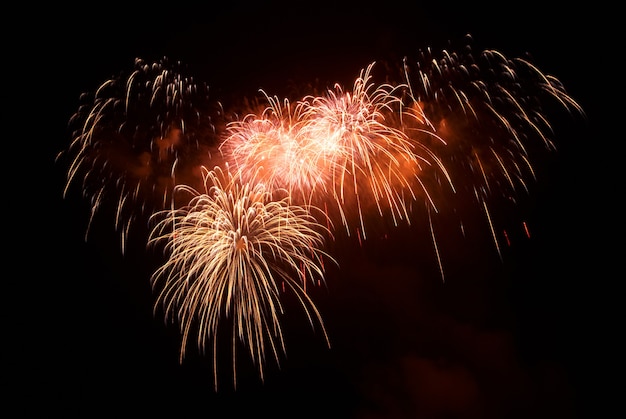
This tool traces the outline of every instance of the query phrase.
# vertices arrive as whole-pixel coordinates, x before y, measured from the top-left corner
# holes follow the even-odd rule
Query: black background
[[[155,5],[101,4],[73,6],[45,6],[18,16],[20,24],[7,32],[5,87],[9,106],[7,172],[9,191],[6,207],[8,254],[5,273],[8,338],[9,397],[21,412],[78,417],[113,415],[229,417],[252,414],[286,417],[317,416],[347,418],[577,418],[604,411],[610,391],[602,373],[613,371],[606,317],[610,318],[607,290],[620,278],[610,268],[616,247],[608,237],[619,235],[612,217],[616,168],[610,158],[619,140],[608,127],[620,124],[609,112],[619,98],[619,73],[609,10],[569,9],[528,4],[494,6],[404,3],[280,3],[197,6],[179,3]],[[559,152],[538,166],[538,179],[518,215],[533,225],[531,240],[519,239],[499,260],[482,235],[473,243],[455,243],[448,252],[446,282],[440,279],[427,241],[404,231],[395,232],[390,245],[335,249],[341,267],[329,274],[328,287],[314,292],[331,340],[330,350],[297,312],[287,320],[287,355],[279,368],[269,360],[263,384],[242,352],[237,391],[230,386],[228,368],[218,391],[214,392],[210,362],[193,352],[179,365],[177,333],[152,314],[153,297],[147,280],[155,264],[139,243],[122,256],[111,220],[101,216],[90,239],[83,240],[90,210],[87,200],[62,198],[65,170],[54,159],[70,142],[67,124],[82,92],[92,91],[105,80],[131,67],[135,56],[151,61],[166,56],[189,63],[217,94],[254,95],[260,88],[279,95],[289,83],[297,85],[316,79],[347,84],[371,61],[399,58],[421,47],[445,48],[447,40],[459,40],[468,32],[482,48],[496,49],[512,57],[529,53],[541,71],[557,76],[586,112],[586,117],[558,118],[554,123]]]

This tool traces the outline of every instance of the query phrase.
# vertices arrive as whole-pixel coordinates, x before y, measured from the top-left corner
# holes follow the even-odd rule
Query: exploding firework
[[[421,50],[417,60],[405,59],[403,71],[413,108],[424,114],[432,126],[432,130],[441,141],[432,141],[433,135],[409,128],[405,130],[410,138],[428,145],[445,167],[455,195],[463,201],[474,201],[484,213],[489,224],[498,253],[500,240],[492,221],[491,208],[497,200],[516,202],[519,191],[528,192],[528,182],[535,179],[535,159],[540,152],[556,150],[556,146],[551,136],[553,132],[548,116],[548,110],[555,110],[554,106],[584,115],[582,108],[569,96],[561,82],[553,76],[545,74],[527,59],[509,58],[496,50],[483,50],[476,56],[469,44],[458,51],[442,50],[438,56],[429,49]],[[453,202],[452,195],[444,201]]]
[[[281,101],[276,97],[269,97],[263,92],[266,102],[256,106],[262,109],[256,114],[253,110],[240,120],[235,120],[227,125],[227,134],[220,147],[221,152],[232,166],[236,167],[244,181],[254,180],[262,183],[271,191],[284,191],[293,199],[310,202],[310,196],[317,192],[325,193],[329,169],[322,153],[325,151],[323,145],[314,142],[304,135],[303,127],[307,122],[302,114],[302,104],[293,105],[287,100]]]
[[[101,84],[94,94],[83,94],[78,111],[71,118],[70,125],[73,130],[73,140],[66,152],[72,160],[68,171],[65,195],[72,183],[80,183],[83,195],[90,199],[92,211],[90,225],[96,212],[109,202],[114,203],[116,229],[122,232],[122,246],[135,217],[146,216],[168,205],[174,185],[181,180],[189,183],[200,174],[198,168],[208,156],[214,135],[214,128],[210,115],[207,86],[184,73],[184,66],[165,59],[151,64],[136,58],[133,72],[109,79]]]
[[[154,246],[164,241],[167,260],[154,274],[152,280],[155,289],[159,289],[157,304],[163,306],[167,320],[178,322],[182,336],[181,362],[185,354],[188,342],[195,332],[198,348],[203,352],[212,344],[216,388],[217,384],[217,361],[218,333],[228,321],[232,330],[233,378],[236,386],[236,343],[244,343],[262,378],[266,353],[270,350],[277,363],[285,348],[281,323],[283,308],[281,301],[281,290],[290,290],[304,309],[311,325],[319,324],[328,343],[321,315],[306,291],[306,281],[315,283],[324,279],[324,258],[332,260],[321,248],[325,238],[325,229],[306,209],[290,204],[288,197],[278,201],[272,200],[272,195],[260,182],[243,182],[229,172],[216,167],[213,171],[205,170],[205,190],[201,193],[187,186],[176,187],[182,192],[190,193],[192,197],[187,206],[154,214],[155,219],[161,217],[152,231],[149,244]]]
[[[365,239],[367,233],[365,215],[374,212],[381,216],[389,216],[396,226],[400,219],[410,223],[410,208],[416,199],[433,205],[425,180],[429,168],[442,173],[445,178],[446,170],[425,145],[411,140],[406,134],[399,121],[410,120],[411,125],[422,132],[430,134],[430,125],[424,114],[405,107],[401,97],[406,85],[377,84],[372,81],[372,62],[355,81],[351,93],[337,85],[325,95],[305,98],[307,119],[311,122],[306,127],[308,137],[335,151],[330,156],[333,163],[332,196],[349,233],[348,208],[355,209],[359,223],[357,233]]]
[[[406,113],[398,93],[405,85],[395,86],[387,84],[376,85],[372,80],[372,62],[357,78],[351,91],[346,91],[338,84],[321,96],[306,96],[294,106],[288,102],[266,96],[268,105],[260,115],[250,114],[240,121],[235,121],[228,126],[228,135],[220,147],[231,163],[241,171],[244,178],[256,175],[260,169],[262,181],[271,188],[277,187],[286,190],[293,199],[302,199],[304,203],[334,208],[349,235],[354,231],[366,238],[366,213],[375,212],[382,216],[390,216],[395,226],[401,220],[410,221],[409,206],[411,201],[421,198],[432,203],[422,178],[424,167],[435,167],[445,173],[445,169],[424,145],[410,141],[404,131],[390,123],[410,117],[413,127],[420,125],[424,132],[431,128],[423,115],[408,109]]]

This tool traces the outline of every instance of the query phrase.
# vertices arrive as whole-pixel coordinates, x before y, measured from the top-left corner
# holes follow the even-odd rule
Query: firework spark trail
[[[500,255],[499,239],[492,221],[491,209],[493,202],[499,199],[515,202],[519,191],[528,192],[528,181],[535,179],[534,159],[540,151],[555,151],[556,146],[550,137],[553,132],[546,113],[547,109],[554,105],[571,113],[585,115],[579,104],[568,95],[563,85],[557,78],[543,73],[527,59],[517,58],[511,59],[496,50],[484,50],[475,56],[469,43],[458,52],[444,50],[436,57],[430,49],[420,51],[417,60],[404,59],[404,82],[408,85],[414,108],[419,108],[433,125],[434,132],[445,141],[430,143],[430,148],[446,168],[457,189],[453,192],[464,199],[474,200],[484,212],[498,253]],[[417,132],[418,141],[425,141],[422,134]]]
[[[325,236],[325,231],[308,210],[291,204],[288,198],[273,202],[271,192],[259,182],[243,182],[228,171],[217,167],[212,171],[205,170],[205,191],[201,193],[186,186],[180,186],[176,189],[192,195],[189,206],[157,213],[152,217],[158,220],[151,233],[149,244],[153,246],[164,242],[168,260],[153,275],[152,282],[155,289],[160,289],[155,307],[162,304],[167,320],[178,322],[182,336],[181,362],[193,333],[197,333],[197,346],[202,352],[212,344],[214,367],[214,382],[217,389],[217,352],[218,330],[223,322],[231,321],[233,345],[232,349],[233,376],[236,387],[236,340],[244,344],[263,379],[266,352],[271,351],[278,364],[280,355],[285,349],[280,319],[284,313],[279,294],[281,286],[286,286],[297,298],[304,310],[312,327],[319,323],[328,344],[328,339],[321,316],[305,289],[306,281],[324,280],[324,258],[335,261],[321,249]]]
[[[140,59],[135,60],[133,71],[110,79],[101,84],[94,94],[82,94],[80,107],[70,120],[70,126],[73,130],[73,141],[65,152],[72,160],[67,175],[65,195],[73,183],[80,183],[83,195],[90,199],[92,209],[90,226],[96,213],[110,200],[116,203],[115,227],[122,233],[122,250],[126,241],[130,227],[136,217],[145,216],[168,205],[174,185],[181,179],[187,182],[200,175],[198,167],[208,155],[214,138],[214,127],[209,115],[208,87],[185,74],[183,66],[165,59],[150,64]]]

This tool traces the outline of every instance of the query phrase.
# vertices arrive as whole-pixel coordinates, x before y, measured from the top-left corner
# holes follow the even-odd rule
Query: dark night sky
[[[610,88],[598,88],[598,80],[609,75],[601,40],[611,37],[609,24],[600,32],[588,33],[595,14],[588,11],[526,6],[518,9],[428,4],[411,8],[394,2],[337,6],[333,4],[199,7],[176,2],[169,5],[147,4],[143,10],[129,11],[126,6],[102,5],[92,10],[54,9],[55,18],[28,19],[19,31],[36,35],[37,43],[18,59],[31,81],[19,86],[15,103],[22,128],[15,143],[23,156],[36,153],[35,172],[20,176],[27,184],[16,191],[29,219],[14,224],[16,253],[26,257],[16,272],[6,275],[17,288],[5,297],[18,303],[6,318],[15,336],[4,340],[16,353],[5,360],[17,372],[11,379],[20,408],[48,415],[90,417],[103,412],[179,417],[235,417],[248,413],[279,417],[398,418],[580,418],[603,410],[604,384],[598,373],[610,363],[608,355],[600,359],[605,340],[598,304],[611,277],[604,223],[611,217],[600,213],[612,167],[598,170],[607,157],[597,144],[606,142],[603,106]],[[327,288],[313,293],[330,335],[331,349],[326,348],[319,333],[312,331],[295,306],[287,320],[287,355],[279,369],[269,360],[266,381],[261,384],[242,351],[238,391],[230,389],[227,369],[221,389],[215,394],[208,361],[192,352],[182,366],[178,362],[178,335],[153,314],[148,278],[155,264],[137,240],[123,256],[110,218],[101,215],[89,240],[83,240],[90,207],[84,199],[62,199],[65,170],[53,158],[69,144],[68,120],[77,107],[79,96],[121,71],[130,69],[136,56],[151,60],[167,56],[190,64],[217,94],[254,95],[259,88],[278,94],[289,83],[300,85],[316,78],[349,84],[360,69],[373,61],[399,58],[413,48],[446,46],[446,41],[460,39],[469,32],[480,47],[500,50],[511,58],[528,52],[541,70],[558,77],[587,113],[587,117],[558,118],[554,123],[559,152],[538,166],[539,177],[516,214],[533,225],[532,239],[519,238],[498,260],[484,231],[468,241],[451,243],[445,251],[446,282],[442,282],[420,227],[392,231],[388,244],[370,243],[362,248],[335,245],[340,267],[329,273]],[[40,16],[54,15],[52,10],[42,10]]]

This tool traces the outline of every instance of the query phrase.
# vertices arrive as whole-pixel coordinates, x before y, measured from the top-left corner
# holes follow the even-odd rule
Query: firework
[[[160,209],[168,204],[174,185],[179,181],[191,182],[191,178],[199,176],[198,166],[207,158],[209,147],[214,140],[214,128],[209,114],[208,87],[185,74],[183,65],[164,59],[151,64],[136,58],[133,71],[110,79],[101,84],[94,94],[82,94],[79,109],[71,118],[70,125],[73,130],[73,141],[65,153],[71,157],[64,194],[68,193],[70,185],[77,182],[81,185],[83,195],[90,199],[92,210],[90,225],[96,212],[108,202],[114,202],[116,217],[116,228],[122,232],[122,246],[134,219]]]
[[[195,332],[198,348],[203,352],[212,345],[215,383],[217,388],[217,352],[218,330],[228,321],[232,329],[232,347],[233,377],[236,386],[236,342],[245,344],[263,379],[266,352],[271,352],[278,364],[280,354],[285,351],[281,320],[283,313],[280,294],[282,289],[291,290],[305,311],[311,325],[319,324],[328,343],[321,316],[304,288],[307,281],[314,283],[324,279],[324,258],[333,259],[321,250],[324,239],[324,227],[304,208],[290,204],[287,198],[277,201],[271,200],[271,193],[260,182],[242,182],[228,171],[217,167],[212,171],[205,170],[205,190],[201,193],[186,186],[178,186],[177,190],[191,194],[189,205],[175,210],[159,212],[153,216],[160,219],[152,231],[149,243],[153,245],[164,242],[168,260],[154,274],[152,280],[155,289],[159,289],[157,304],[163,306],[167,320],[178,322],[182,336],[181,362],[185,354],[188,342]]]
[[[403,130],[389,123],[409,117],[415,125],[421,125],[425,131],[429,126],[423,114],[405,111],[398,93],[405,86],[377,85],[371,80],[372,63],[360,73],[351,91],[346,91],[338,84],[321,96],[306,96],[294,106],[287,101],[281,102],[275,97],[266,96],[268,105],[260,115],[252,114],[229,125],[227,137],[220,147],[245,177],[255,176],[259,167],[262,181],[271,188],[278,187],[287,190],[291,198],[301,198],[304,203],[334,207],[348,234],[355,230],[366,238],[366,213],[375,212],[382,216],[390,216],[395,226],[401,220],[410,221],[408,202],[420,197],[428,200],[428,192],[421,178],[425,166],[433,166],[445,170],[423,144],[411,142]]]
[[[432,126],[432,130],[441,141],[432,141],[433,135],[409,128],[405,130],[411,139],[427,145],[447,169],[448,178],[445,184],[454,185],[454,195],[462,201],[474,201],[484,213],[499,253],[499,238],[491,216],[492,208],[496,201],[516,202],[519,191],[528,192],[528,181],[535,179],[535,158],[543,151],[555,150],[556,146],[551,137],[553,131],[548,118],[548,112],[556,107],[581,114],[583,110],[567,93],[563,85],[557,78],[543,73],[527,59],[509,58],[496,50],[484,50],[475,55],[469,43],[458,51],[442,50],[438,56],[429,48],[420,51],[417,60],[404,59],[404,81],[408,85],[411,107],[423,113]],[[454,201],[451,194],[445,201]]]
[[[310,203],[310,196],[317,192],[324,194],[329,170],[323,154],[325,149],[304,135],[303,127],[307,122],[302,113],[302,104],[294,106],[287,100],[281,102],[279,98],[269,96],[263,92],[265,103],[256,106],[262,110],[256,113],[252,110],[242,119],[233,121],[227,125],[227,134],[219,149],[230,164],[237,168],[244,181],[254,180],[262,183],[271,191],[285,191],[291,198]]]
[[[263,380],[268,353],[278,364],[286,346],[283,332],[284,292],[288,289],[314,329],[318,325],[329,342],[321,316],[305,286],[324,281],[324,260],[335,262],[322,248],[333,235],[333,225],[342,225],[347,235],[364,239],[381,225],[417,224],[417,208],[425,209],[425,224],[443,278],[443,262],[435,218],[446,210],[459,215],[468,202],[485,219],[497,251],[501,257],[500,231],[494,216],[498,203],[516,203],[519,192],[527,192],[536,172],[535,161],[539,153],[556,149],[548,113],[555,108],[585,115],[581,107],[569,96],[559,80],[540,71],[529,59],[509,58],[495,50],[484,50],[476,55],[468,44],[458,51],[419,50],[417,58],[408,57],[384,79],[398,82],[376,83],[373,77],[374,62],[362,70],[349,91],[338,84],[292,102],[264,93],[258,102],[244,102],[232,120],[210,105],[207,86],[183,74],[180,63],[135,61],[134,72],[105,81],[93,95],[87,95],[70,122],[75,131],[68,151],[70,162],[64,194],[76,182],[92,204],[90,223],[102,206],[113,204],[116,228],[122,232],[122,249],[133,221],[144,216],[153,222],[148,239],[149,246],[163,246],[166,262],[154,271],[150,281],[157,296],[154,310],[164,310],[165,321],[176,323],[181,333],[180,362],[194,340],[200,352],[212,351],[215,387],[218,383],[218,339],[229,330],[234,384],[240,345],[249,355]],[[465,235],[463,220],[459,230]]]

